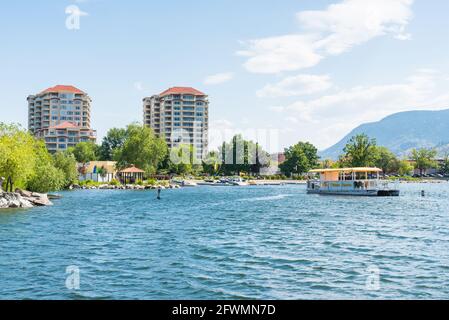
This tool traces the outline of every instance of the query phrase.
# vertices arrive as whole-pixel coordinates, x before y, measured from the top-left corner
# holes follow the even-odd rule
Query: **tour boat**
[[[389,183],[385,181],[380,181],[380,174],[382,170],[378,168],[361,168],[322,169],[311,170],[308,175],[319,175],[319,179],[309,179],[307,186],[307,191],[309,194],[330,195],[366,196],[399,196],[400,191],[389,187]]]

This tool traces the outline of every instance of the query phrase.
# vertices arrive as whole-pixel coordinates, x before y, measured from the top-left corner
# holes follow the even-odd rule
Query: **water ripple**
[[[163,191],[161,201],[155,201],[155,192],[111,191],[65,192],[63,200],[57,201],[54,207],[2,211],[0,218],[0,299],[362,299],[449,299],[449,185],[409,185],[401,186],[404,195],[399,198],[361,198],[307,196],[303,186],[276,186],[237,188],[197,188]],[[72,265],[80,267],[80,290],[72,291],[65,288],[66,267]],[[374,266],[379,270],[380,290],[368,290],[366,284],[370,273],[367,269]],[[427,196],[422,198],[419,191],[424,188]]]

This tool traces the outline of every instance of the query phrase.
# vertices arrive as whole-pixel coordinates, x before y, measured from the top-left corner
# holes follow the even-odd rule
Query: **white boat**
[[[239,177],[237,178],[232,178],[228,180],[228,183],[234,186],[249,186],[249,183],[243,179]]]
[[[172,180],[172,183],[179,185],[183,187],[196,187],[199,185],[195,182],[186,180],[180,180],[182,181],[176,180]]]
[[[309,175],[319,175],[319,178],[309,180],[307,184],[307,191],[309,194],[330,195],[364,196],[399,196],[400,192],[399,190],[390,188],[388,182],[382,181],[380,179],[380,174],[382,170],[378,168],[369,168],[361,167],[359,168],[323,169],[310,170]]]

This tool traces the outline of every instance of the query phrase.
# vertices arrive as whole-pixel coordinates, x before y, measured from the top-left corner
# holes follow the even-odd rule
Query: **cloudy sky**
[[[313,142],[321,149],[330,146],[359,124],[379,120],[392,113],[408,110],[449,108],[449,18],[449,1],[445,0],[244,0],[191,0],[144,1],[96,0],[45,0],[35,1],[17,0],[2,3],[0,9],[0,86],[1,90],[0,121],[27,124],[27,95],[39,92],[56,84],[72,84],[89,93],[93,101],[93,125],[101,138],[111,126],[124,126],[133,121],[142,121],[142,98],[162,91],[171,86],[191,86],[210,94],[210,104],[211,128],[247,132],[251,130],[278,130],[280,142],[279,149],[301,140]]]

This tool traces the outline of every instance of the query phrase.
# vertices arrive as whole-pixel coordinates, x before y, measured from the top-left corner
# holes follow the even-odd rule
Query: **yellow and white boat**
[[[388,182],[382,181],[380,179],[380,174],[382,170],[378,168],[360,167],[356,168],[321,169],[312,170],[309,172],[309,176],[316,176],[308,180],[307,187],[308,194],[331,195],[365,196],[399,196],[400,192],[399,190],[389,188]]]

